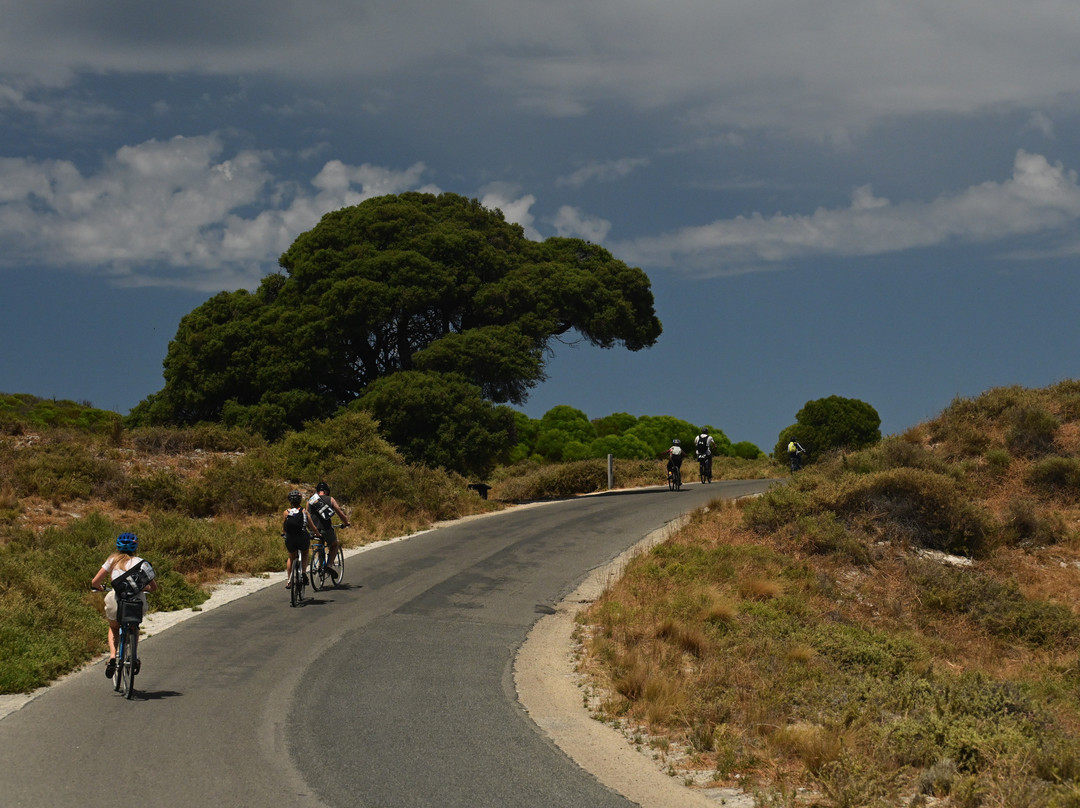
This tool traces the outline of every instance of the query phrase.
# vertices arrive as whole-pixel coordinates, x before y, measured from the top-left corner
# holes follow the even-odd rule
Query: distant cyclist
[[[790,472],[794,472],[800,469],[802,464],[802,458],[806,451],[802,447],[793,437],[789,442],[787,449],[789,457]]]
[[[699,462],[704,461],[704,476],[706,481],[712,482],[712,457],[715,452],[716,442],[709,434],[707,427],[703,427],[701,432],[695,440],[695,455]]]
[[[143,602],[143,613],[147,608],[145,593],[158,590],[158,584],[153,570],[149,563],[137,555],[138,541],[137,534],[126,532],[119,535],[116,541],[116,551],[108,557],[91,581],[91,589],[103,590],[106,577],[114,581],[129,571],[141,566],[150,580],[143,588],[140,597]],[[117,643],[120,625],[117,619],[117,602],[115,589],[110,589],[105,598],[105,615],[109,625],[108,645],[109,649],[109,657],[105,671],[106,678],[112,678],[115,672]],[[135,674],[139,668],[139,660],[135,661]]]
[[[291,588],[293,565],[299,561],[306,585],[307,582],[308,552],[310,544],[309,526],[316,536],[320,536],[320,532],[314,524],[310,514],[303,504],[303,496],[299,490],[293,490],[288,493],[289,508],[284,511],[283,526],[283,536],[286,548],[289,553],[286,570],[286,588]]]
[[[341,527],[350,527],[349,520],[335,498],[331,496],[329,486],[324,482],[320,482],[316,487],[316,492],[308,501],[308,510],[326,544],[326,570],[330,574],[332,581],[336,583],[340,572],[332,565],[337,558],[339,544],[333,522],[335,514],[342,520]]]
[[[680,439],[675,438],[667,451],[668,456],[667,469],[669,478],[671,477],[674,470],[678,468],[681,472],[681,466],[685,456],[684,452],[682,448]]]

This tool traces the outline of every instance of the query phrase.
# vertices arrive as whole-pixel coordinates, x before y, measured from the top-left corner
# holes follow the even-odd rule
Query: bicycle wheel
[[[292,586],[290,588],[290,607],[296,607],[302,598],[301,586],[302,588],[302,580],[301,563],[299,557],[293,563],[291,575]]]
[[[674,490],[677,491],[681,490],[681,470],[679,467],[675,467],[673,476],[674,478]]]
[[[122,625],[118,635],[115,661],[116,660],[113,676],[114,691],[119,692],[121,688],[123,666],[122,662],[126,644],[126,633]]]
[[[705,484],[707,480],[706,464],[705,460],[699,460],[699,467],[700,483]]]
[[[343,549],[339,543],[333,562],[336,567],[338,574],[336,581],[334,581],[335,586],[342,584],[344,577],[344,558]]]
[[[325,585],[325,578],[327,574],[325,569],[324,552],[320,550],[311,554],[310,571],[310,580],[313,590],[317,592],[321,590]]]
[[[118,668],[121,673],[121,682],[120,691],[127,699],[131,699],[134,693],[135,665],[137,658],[137,634],[130,628],[126,633],[128,634],[124,646],[122,657],[118,663]]]

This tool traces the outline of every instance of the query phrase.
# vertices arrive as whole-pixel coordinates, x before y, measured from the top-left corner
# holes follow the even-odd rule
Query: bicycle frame
[[[116,667],[114,675],[114,690],[120,693],[128,699],[132,699],[134,692],[134,680],[137,673],[138,659],[137,650],[139,634],[139,622],[133,621],[125,621],[120,623],[117,640],[116,653]]]

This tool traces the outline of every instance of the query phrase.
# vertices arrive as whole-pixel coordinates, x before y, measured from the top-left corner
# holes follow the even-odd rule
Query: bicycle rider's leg
[[[326,566],[331,576],[332,580],[336,581],[340,572],[336,565],[340,545],[336,538],[329,542],[326,549]]]
[[[119,630],[120,626],[118,622],[114,620],[108,620],[109,628],[108,640],[109,656],[112,660],[116,658]]]
[[[297,563],[298,550],[289,550],[289,557],[287,561],[286,572],[286,588],[291,588],[292,584],[292,572],[294,564]]]

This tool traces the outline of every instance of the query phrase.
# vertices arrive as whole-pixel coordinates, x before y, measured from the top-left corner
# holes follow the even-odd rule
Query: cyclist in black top
[[[319,531],[306,507],[303,506],[303,496],[299,490],[293,490],[288,493],[289,508],[283,512],[283,536],[286,548],[289,553],[286,569],[286,588],[291,588],[293,564],[300,563],[306,585],[307,581],[308,553],[310,542],[309,526],[319,537]]]
[[[342,527],[350,527],[348,518],[336,500],[331,496],[328,484],[320,481],[316,487],[316,492],[308,501],[308,511],[326,545],[326,569],[331,576],[332,581],[336,583],[340,572],[332,565],[337,558],[339,544],[333,523],[335,513],[342,521]]]

